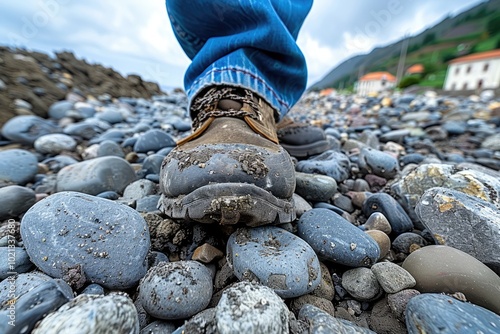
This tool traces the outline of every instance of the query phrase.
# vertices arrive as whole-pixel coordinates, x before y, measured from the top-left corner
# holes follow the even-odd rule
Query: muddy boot
[[[294,207],[292,197],[295,187],[294,167],[289,155],[278,143],[276,132],[275,112],[266,102],[249,91],[241,88],[216,87],[209,90],[193,101],[191,108],[193,119],[193,133],[188,137],[180,141],[177,146],[163,161],[161,173],[162,209],[167,216],[206,223],[234,224],[239,223],[251,226],[289,222],[295,219]]]
[[[333,143],[329,141],[325,133],[321,128],[312,125],[294,121],[288,117],[284,117],[282,121],[277,124],[277,134],[280,144],[287,150],[289,154],[297,158],[304,158],[322,153],[327,150],[332,149]]]

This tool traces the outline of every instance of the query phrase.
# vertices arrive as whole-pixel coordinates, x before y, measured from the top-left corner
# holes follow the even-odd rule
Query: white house
[[[472,54],[450,60],[444,85],[444,90],[451,91],[461,90],[494,89],[500,87],[500,49]]]
[[[359,95],[365,96],[373,93],[377,93],[394,87],[396,83],[396,79],[391,73],[387,72],[372,72],[366,74],[359,79],[357,85],[356,90]]]

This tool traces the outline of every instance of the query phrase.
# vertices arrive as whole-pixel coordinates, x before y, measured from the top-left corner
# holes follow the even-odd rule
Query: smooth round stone
[[[385,216],[380,212],[373,212],[368,218],[366,222],[362,225],[365,230],[376,230],[381,231],[388,235],[392,232],[392,228],[389,222]]]
[[[28,210],[36,201],[36,197],[35,193],[32,189],[24,187],[13,185],[15,186],[8,186],[0,188],[0,220],[17,217]]]
[[[54,280],[50,280],[41,284],[32,290],[16,298],[11,299],[12,304],[4,306],[0,313],[0,332],[8,334],[13,333],[35,333],[35,331],[31,331],[39,321],[47,314],[54,311],[62,305],[67,303],[69,299],[62,290],[59,284]],[[12,293],[17,296],[17,290],[10,293]]]
[[[140,334],[169,334],[173,333],[176,329],[176,327],[174,324],[162,321],[155,321],[144,327],[140,332]]]
[[[98,157],[111,156],[116,156],[122,158],[126,157],[120,145],[113,141],[106,140],[102,142],[101,142],[97,151],[97,155]]]
[[[137,141],[134,146],[134,151],[138,153],[146,153],[151,151],[156,152],[165,147],[175,147],[176,143],[172,136],[165,132],[157,129],[153,129],[148,131],[141,135]]]
[[[122,333],[139,334],[139,320],[137,311],[131,299],[125,294],[114,293],[104,296],[82,294],[60,308],[55,312],[48,314],[37,326],[31,333],[34,334],[59,333],[108,333],[111,331],[115,333]]]
[[[482,306],[500,315],[500,277],[489,268],[473,257],[461,251],[451,247],[445,246],[432,246],[424,247],[410,254],[403,263],[402,267],[410,273],[416,279],[416,284],[415,288],[421,292],[451,293],[460,292],[464,294],[468,300],[475,304]]]
[[[337,214],[327,209],[317,208],[304,213],[299,220],[297,226],[298,229],[297,233],[303,239],[312,247],[319,257],[325,260],[353,267],[369,266],[378,261],[380,254],[380,250],[376,242],[369,236],[345,219]]]
[[[0,183],[12,183],[20,185],[23,185],[32,180],[38,171],[38,161],[36,156],[29,151],[18,149],[9,149],[11,150],[0,151]]]
[[[141,281],[139,288],[139,298],[143,307],[148,313],[156,318],[169,320],[178,319],[186,319],[206,308],[212,296],[213,285],[211,272],[207,267],[200,263],[195,261],[180,261],[176,262],[162,262],[148,270],[147,274]]]
[[[111,109],[108,108],[103,111],[96,114],[97,118],[100,120],[107,122],[111,124],[115,124],[120,123],[124,121],[124,118],[121,112],[117,110]]]
[[[155,212],[160,210],[157,207],[159,201],[161,197],[160,195],[149,195],[145,197],[138,199],[136,203],[136,211],[143,213],[150,212]]]
[[[410,134],[410,130],[406,129],[402,129],[398,130],[394,130],[383,134],[379,139],[382,142],[387,142],[391,141],[396,142],[402,142],[404,138],[409,136]]]
[[[362,148],[359,156],[359,160],[358,164],[361,170],[366,173],[370,173],[382,177],[386,179],[390,179],[394,177],[398,172],[398,162],[396,158],[384,152],[370,148],[366,147]]]
[[[158,175],[160,172],[162,163],[164,159],[164,156],[156,154],[151,154],[144,160],[143,165],[143,170],[148,174],[154,174]]]
[[[149,229],[144,219],[140,214],[131,208],[108,200],[76,192],[61,192],[50,196],[34,205],[23,217],[21,224],[21,235],[26,249],[33,263],[40,269],[52,277],[63,278],[72,269],[79,265],[87,281],[100,284],[109,289],[124,289],[134,286],[145,273],[147,268],[147,255],[150,245]]]
[[[365,232],[365,233],[375,240],[377,243],[380,249],[380,258],[384,258],[389,252],[391,247],[391,241],[388,235],[385,233],[381,231],[377,230],[369,230]]]
[[[289,308],[293,313],[298,314],[300,310],[304,305],[309,304],[317,307],[330,315],[334,316],[335,312],[335,309],[331,300],[320,297],[314,295],[308,294],[295,298],[290,301]]]
[[[112,191],[106,191],[96,195],[98,197],[111,200],[115,200],[119,198],[120,197],[116,192]]]
[[[467,129],[467,125],[466,122],[460,121],[449,121],[442,124],[442,128],[446,131],[447,131],[449,135],[460,135],[465,133]]]
[[[481,148],[485,149],[489,149],[495,151],[499,151],[500,149],[500,134],[496,133],[498,134],[496,134],[489,136],[482,142],[481,147]]]
[[[306,303],[299,312],[298,319],[308,324],[308,333],[313,333],[317,334],[326,333],[342,333],[365,334],[376,334],[376,333],[364,327],[360,327],[349,321],[340,318],[336,318],[316,307]]]
[[[37,271],[33,271],[35,272],[24,273],[13,276],[11,279],[4,280],[0,282],[0,304],[3,305],[13,298],[10,289],[15,289],[15,296],[19,297],[43,283],[53,279],[49,276]]]
[[[425,158],[422,154],[416,153],[413,153],[400,157],[399,161],[401,166],[405,166],[409,164],[420,164]]]
[[[94,284],[89,284],[81,293],[81,294],[98,295],[104,295],[105,292],[103,287],[98,284],[92,283]]]
[[[360,301],[368,301],[372,300],[380,294],[381,292],[380,286],[374,273],[368,268],[361,267],[348,270],[342,275],[342,285],[348,293],[356,299]]]
[[[158,185],[155,183],[144,179],[140,179],[128,185],[125,189],[123,193],[123,198],[138,200],[138,199],[143,198],[149,195],[153,195],[158,193]]]
[[[57,173],[63,168],[70,165],[78,163],[79,162],[75,159],[69,156],[61,155],[57,155],[59,156],[52,157],[44,160],[43,159],[42,164],[48,165],[47,166],[51,172]]]
[[[109,156],[110,157],[101,157],[77,163],[66,167],[60,170],[57,176],[57,191],[75,191],[85,193],[92,195],[96,195],[105,191],[114,191],[118,193],[122,193],[126,186],[136,180],[136,175],[134,170],[130,164],[122,158]]]
[[[353,213],[355,209],[354,209],[352,201],[349,197],[339,193],[338,193],[334,195],[333,200],[333,204],[343,210],[349,213]]]
[[[398,265],[391,262],[381,262],[374,264],[371,268],[372,272],[374,273],[380,285],[386,293],[396,293],[401,291],[405,289],[414,287],[416,283],[415,279],[404,269]]]
[[[421,236],[415,233],[410,232],[406,232],[401,234],[393,240],[392,245],[393,249],[398,252],[406,254],[412,253],[410,250],[412,245],[417,245],[420,247],[426,246],[427,244],[426,240]]]
[[[58,120],[63,118],[67,115],[68,111],[72,110],[73,106],[74,106],[74,102],[70,101],[62,100],[64,101],[58,101],[54,103],[50,106],[48,111],[48,115],[50,118]]]
[[[85,119],[93,117],[95,115],[96,111],[94,107],[91,104],[83,102],[76,102],[74,106],[74,110],[79,119]]]
[[[295,192],[304,198],[304,199],[319,202],[327,201],[331,199],[337,190],[337,185],[336,180],[328,176],[317,174],[310,174],[297,172],[295,173],[296,179],[296,187]]]
[[[20,247],[8,247],[14,244],[4,247],[0,247],[0,257],[7,260],[0,262],[0,281],[12,275],[12,273],[24,273],[30,270],[33,265],[30,261],[27,253],[24,248]]]
[[[289,321],[289,312],[287,307],[280,297],[271,289],[267,287],[248,282],[239,282],[224,291],[220,300],[216,308],[216,314],[215,314],[217,330],[219,334],[240,333],[258,334],[261,333],[289,333],[288,323]]]
[[[67,135],[63,134],[49,134],[40,137],[36,139],[34,143],[34,147],[39,153],[46,154],[51,154],[55,155],[60,153],[63,151],[73,151],[77,144],[77,142],[71,137]]]
[[[443,188],[431,188],[424,193],[415,210],[423,225],[428,229],[439,244],[449,246],[463,251],[479,260],[491,268],[500,275],[500,211],[498,207],[474,196],[467,195],[461,191]],[[464,220],[459,217],[466,217]]]
[[[377,193],[368,197],[363,204],[362,211],[368,217],[375,212],[380,212],[386,217],[390,224],[394,234],[398,235],[405,232],[411,231],[413,228],[413,223],[408,215],[397,201],[387,193]]]
[[[307,211],[312,209],[311,205],[303,198],[299,195],[295,193],[293,195],[294,206],[296,215],[299,219],[301,215]]]
[[[266,226],[252,229],[241,228],[231,235],[227,243],[227,258],[229,263],[233,268],[236,276],[240,280],[256,281],[274,290],[280,297],[287,298],[297,297],[311,292],[318,286],[321,280],[321,273],[318,259],[312,248],[303,240],[283,229],[272,226]]]
[[[319,174],[326,175],[333,178],[338,184],[348,178],[350,174],[350,162],[347,156],[339,152],[328,150],[319,155],[310,158],[306,160],[299,161],[296,166],[296,171],[312,174]]]
[[[104,131],[98,125],[91,123],[83,122],[71,124],[65,127],[63,132],[68,135],[80,137],[87,140],[92,139]]]
[[[476,305],[460,301],[451,297],[439,294],[424,294],[413,297],[408,303],[406,313],[406,323],[409,334],[433,333],[452,334],[467,334],[471,333],[494,334],[499,333],[500,323],[500,316],[494,313]]]
[[[34,143],[36,139],[43,135],[62,132],[60,128],[48,121],[38,116],[24,115],[14,117],[7,121],[2,128],[1,132],[4,137],[14,142],[30,146]]]
[[[332,277],[326,265],[320,262],[321,274],[321,281],[317,288],[310,294],[312,295],[324,298],[330,301],[333,300],[333,299],[335,295],[335,291],[332,279]]]

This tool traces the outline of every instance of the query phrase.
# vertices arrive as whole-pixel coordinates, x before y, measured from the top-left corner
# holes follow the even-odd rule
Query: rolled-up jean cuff
[[[206,71],[199,77],[195,80],[187,91],[189,102],[189,110],[191,110],[191,103],[197,96],[199,94],[207,88],[213,86],[221,85],[246,88],[257,94],[276,110],[280,120],[290,110],[290,104],[280,99],[274,90],[258,75],[246,69],[237,67],[225,67],[223,68],[212,68]]]

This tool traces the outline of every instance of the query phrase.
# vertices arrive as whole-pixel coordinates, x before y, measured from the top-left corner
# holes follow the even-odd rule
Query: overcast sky
[[[3,0],[0,9],[0,45],[20,46],[47,52],[71,50],[80,58],[114,68],[123,74],[136,73],[146,79],[160,83],[163,87],[182,87],[184,71],[189,64],[189,60],[178,45],[171,28],[163,0],[23,0],[11,1]],[[353,55],[369,52],[374,46],[382,46],[398,40],[406,34],[415,34],[436,23],[449,14],[456,14],[482,1],[472,0],[438,1],[432,0],[406,1],[402,0],[315,0],[311,11],[304,24],[297,42],[306,56],[309,72],[309,85],[319,80],[338,64]]]

